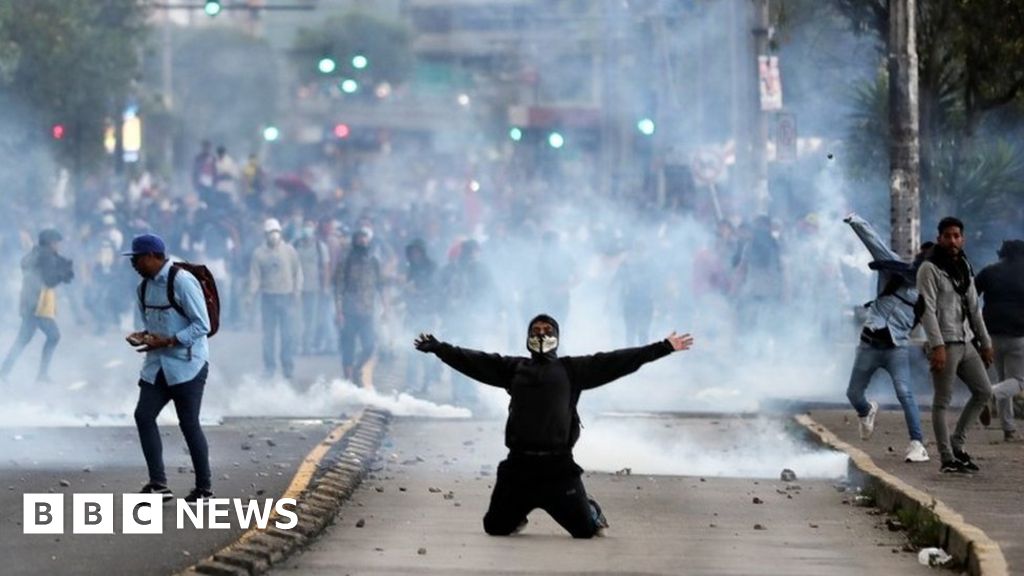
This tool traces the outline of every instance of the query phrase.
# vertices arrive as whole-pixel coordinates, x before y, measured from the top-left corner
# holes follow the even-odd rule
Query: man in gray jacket
[[[993,347],[978,305],[978,297],[970,266],[963,252],[963,222],[953,217],[946,217],[939,222],[937,243],[927,261],[922,264],[917,275],[917,288],[923,300],[924,307],[921,319],[927,339],[927,346],[934,388],[933,409],[933,428],[941,459],[940,471],[946,473],[966,473],[980,470],[964,449],[967,427],[976,420],[993,393],[985,368],[993,363],[994,356]],[[952,396],[952,388],[957,375],[967,386],[972,394],[958,419],[954,434],[950,437],[945,416]],[[972,334],[980,344],[977,350],[972,342]]]
[[[846,395],[859,416],[861,438],[867,440],[872,435],[878,407],[877,402],[866,400],[865,393],[874,373],[880,369],[888,373],[903,411],[910,439],[905,455],[905,462],[925,462],[930,459],[925,448],[918,406],[911,389],[910,334],[915,324],[914,307],[918,294],[913,276],[931,242],[922,246],[913,264],[907,264],[884,242],[872,226],[860,216],[851,213],[845,219],[871,254],[874,260],[869,266],[879,272],[877,297],[867,307],[867,316],[862,329]]]

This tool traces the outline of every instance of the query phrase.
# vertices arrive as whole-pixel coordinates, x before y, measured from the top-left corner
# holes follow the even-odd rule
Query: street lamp
[[[642,134],[646,136],[650,136],[654,134],[655,130],[655,124],[653,120],[649,118],[644,118],[637,122],[637,128]]]
[[[364,55],[358,54],[351,59],[352,66],[356,69],[362,70],[366,68],[368,64],[368,59]]]
[[[271,142],[275,141],[279,138],[280,134],[279,129],[276,127],[271,125],[264,128],[263,133],[263,137],[265,141]]]
[[[562,148],[565,142],[564,137],[558,132],[552,132],[548,138],[548,142],[551,147],[555,149],[559,149]]]
[[[204,12],[210,17],[214,17],[218,15],[222,10],[222,6],[219,0],[206,0],[204,7]]]
[[[512,127],[509,131],[509,136],[512,140],[517,142],[521,140],[523,136],[523,133],[521,129],[517,127]]]

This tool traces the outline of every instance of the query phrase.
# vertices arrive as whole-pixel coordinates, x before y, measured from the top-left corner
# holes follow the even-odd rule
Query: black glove
[[[422,352],[429,353],[437,352],[441,347],[442,343],[431,334],[420,334],[418,338],[414,342],[416,349]]]

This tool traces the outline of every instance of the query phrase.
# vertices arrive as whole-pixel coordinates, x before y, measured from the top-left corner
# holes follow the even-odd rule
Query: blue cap
[[[131,244],[131,251],[122,253],[122,255],[129,256],[152,253],[165,254],[166,252],[164,241],[158,236],[154,234],[143,234],[134,237]]]

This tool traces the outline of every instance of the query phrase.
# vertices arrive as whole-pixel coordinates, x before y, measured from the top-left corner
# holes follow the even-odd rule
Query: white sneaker
[[[930,460],[929,456],[922,442],[913,439],[909,444],[905,456],[905,462],[926,462]]]
[[[869,413],[863,417],[859,417],[859,426],[860,436],[862,440],[868,440],[874,432],[875,420],[878,410],[878,406],[877,402],[869,401],[870,409]]]

